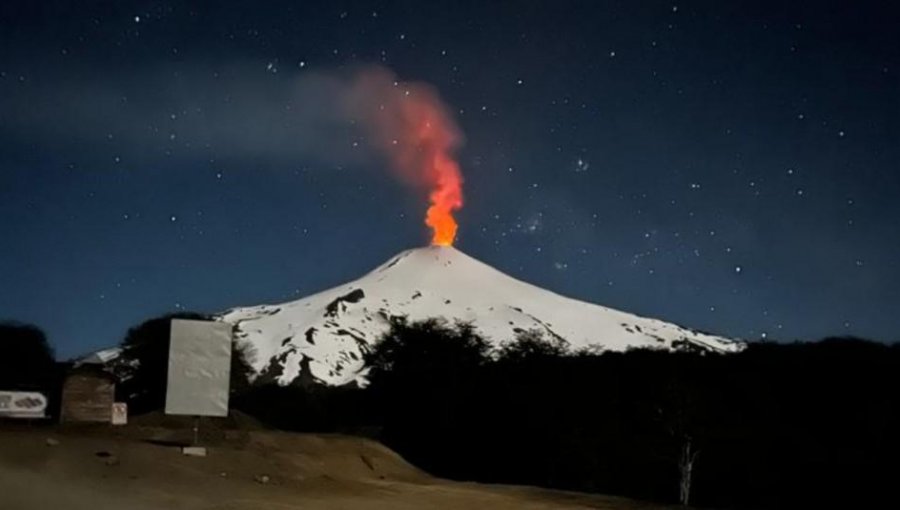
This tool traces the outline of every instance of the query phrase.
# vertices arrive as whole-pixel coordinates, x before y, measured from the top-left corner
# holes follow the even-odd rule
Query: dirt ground
[[[663,508],[624,499],[521,487],[452,482],[434,478],[414,468],[389,449],[373,441],[349,436],[298,434],[260,430],[214,431],[201,438],[209,447],[207,457],[189,457],[182,454],[177,444],[190,439],[190,430],[158,426],[98,427],[14,427],[0,427],[0,507],[4,510],[151,510],[370,509],[374,510],[435,509],[656,509]]]

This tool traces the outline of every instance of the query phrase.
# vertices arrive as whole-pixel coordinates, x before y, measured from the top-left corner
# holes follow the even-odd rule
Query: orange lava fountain
[[[462,206],[462,177],[457,163],[449,158],[437,157],[432,165],[437,176],[436,186],[430,193],[429,197],[431,204],[426,213],[425,224],[432,228],[433,234],[431,244],[439,246],[449,246],[453,244],[459,226],[451,213]]]
[[[423,83],[400,82],[387,69],[375,67],[357,75],[348,103],[351,111],[360,118],[362,125],[368,128],[370,139],[389,159],[393,170],[407,183],[427,191],[429,203],[424,223],[433,230],[431,245],[450,246],[455,240],[458,227],[452,213],[463,206],[462,182],[463,178],[453,152],[461,145],[463,138],[449,111],[433,88]]]

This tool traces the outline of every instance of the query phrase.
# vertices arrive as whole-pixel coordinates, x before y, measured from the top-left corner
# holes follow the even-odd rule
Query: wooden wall
[[[90,373],[84,374],[75,373],[68,376],[64,382],[62,394],[61,421],[66,422],[97,422],[110,423],[115,391],[115,385],[109,378]]]

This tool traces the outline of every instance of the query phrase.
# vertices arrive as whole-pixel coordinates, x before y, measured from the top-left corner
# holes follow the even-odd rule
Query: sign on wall
[[[219,322],[173,319],[171,323],[171,330],[165,414],[177,415],[208,416],[228,416],[229,385],[232,343],[232,329],[230,324]]]
[[[111,425],[126,425],[128,417],[127,403],[123,402],[115,402],[112,404],[111,415]]]
[[[47,399],[43,394],[36,392],[0,391],[0,417],[17,418],[45,418],[47,409]]]

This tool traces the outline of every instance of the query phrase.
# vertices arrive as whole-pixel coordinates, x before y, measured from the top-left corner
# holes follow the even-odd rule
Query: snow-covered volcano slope
[[[451,247],[432,246],[402,252],[360,279],[293,302],[232,309],[218,318],[234,325],[237,337],[250,343],[255,351],[253,365],[263,379],[285,384],[297,381],[339,385],[353,382],[364,383],[362,353],[389,328],[389,317],[405,315],[413,321],[435,317],[472,322],[479,332],[493,342],[512,340],[518,331],[533,329],[565,339],[572,348],[591,346],[617,351],[633,347],[651,347],[673,349],[696,347],[716,351],[737,351],[743,344],[667,323],[568,298],[515,279]]]

